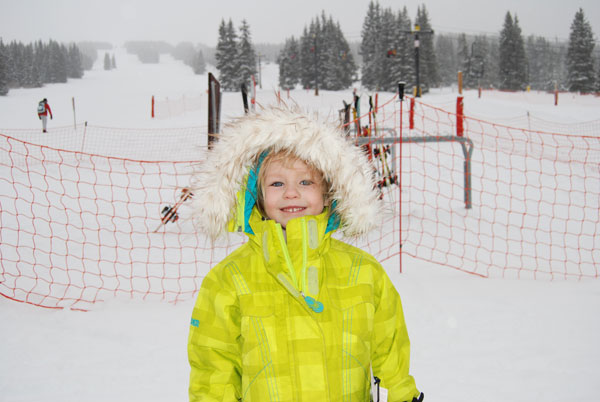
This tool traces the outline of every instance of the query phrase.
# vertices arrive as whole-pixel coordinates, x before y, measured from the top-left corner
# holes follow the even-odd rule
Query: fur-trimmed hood
[[[335,203],[334,213],[340,218],[340,228],[345,236],[352,237],[364,235],[374,228],[380,208],[371,165],[362,151],[349,140],[339,128],[321,121],[315,116],[283,108],[272,107],[260,112],[239,118],[224,127],[218,140],[207,154],[207,158],[199,167],[192,180],[194,199],[194,220],[199,230],[214,240],[225,233],[229,222],[240,212],[238,192],[245,191],[246,180],[256,158],[266,150],[274,151],[288,150],[303,160],[310,162],[324,174],[324,178],[332,184],[333,196]],[[252,208],[255,203],[245,201],[245,209]]]

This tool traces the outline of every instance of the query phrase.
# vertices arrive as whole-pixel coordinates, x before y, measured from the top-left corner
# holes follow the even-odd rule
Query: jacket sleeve
[[[238,344],[240,333],[240,316],[236,293],[233,286],[228,286],[227,281],[219,278],[216,266],[209,273],[203,281],[192,315],[188,344],[188,357],[191,368],[189,391],[189,402],[196,401],[237,401],[241,396],[241,355]]]
[[[413,397],[418,397],[419,395],[414,379],[409,373],[410,349],[410,344],[404,318],[400,297],[393,284],[381,267],[381,275],[375,283],[376,301],[375,309],[372,350],[372,366],[374,375],[381,379],[381,387],[388,389],[388,402],[395,402],[412,401]]]

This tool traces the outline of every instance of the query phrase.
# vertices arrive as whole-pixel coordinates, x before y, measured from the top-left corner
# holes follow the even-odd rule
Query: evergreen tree
[[[433,41],[433,34],[425,34],[425,32],[433,32],[429,19],[428,13],[424,4],[418,8],[417,15],[415,22],[424,33],[419,35],[420,41],[420,85],[424,94],[432,87],[435,87],[439,85],[439,79],[437,67],[437,63]]]
[[[486,64],[486,56],[488,52],[488,44],[485,36],[479,36],[474,38],[473,42],[471,44],[470,49],[466,49],[468,56],[465,60],[466,64],[463,77],[464,81],[464,86],[468,88],[477,88],[479,87],[484,76]]]
[[[559,50],[553,47],[548,40],[542,37],[529,36],[526,43],[527,57],[529,64],[529,81],[532,89],[547,91],[552,91],[555,87],[555,83],[559,82],[561,73],[560,70],[560,59]]]
[[[104,70],[110,70],[112,66],[112,65],[109,54],[107,53],[105,53],[104,60]]]
[[[331,16],[326,21],[323,14],[322,21],[324,44],[322,54],[324,56],[323,77],[323,89],[330,90],[340,90],[351,86],[357,69],[356,65],[348,43],[343,35],[342,31],[338,23],[334,22]]]
[[[117,65],[116,67],[116,61],[115,56],[113,53],[111,60],[111,67],[112,69],[116,69]]]
[[[193,70],[195,74],[203,74],[206,70],[206,64],[202,50],[197,50],[196,55],[192,65]]]
[[[83,77],[83,69],[82,65],[81,56],[78,48],[75,44],[71,44],[68,51],[68,78],[79,78]]]
[[[48,47],[48,69],[49,76],[48,78],[50,83],[63,83],[67,82],[67,63],[66,48],[62,45],[57,42],[51,40]]]
[[[469,46],[467,40],[466,34],[462,33],[458,36],[457,53],[457,59],[458,71],[461,71],[463,75],[463,85],[464,83],[464,77],[468,74],[469,66],[469,59],[470,55]]]
[[[488,40],[488,52],[485,57],[485,66],[484,77],[482,81],[482,86],[492,88],[499,87],[499,65],[498,61],[500,57],[499,54],[499,39],[494,37]]]
[[[396,62],[398,49],[396,48],[397,42],[397,33],[396,18],[391,8],[388,8],[381,11],[380,18],[381,25],[379,26],[378,43],[384,54],[384,57],[380,57],[380,65],[377,72],[378,75],[375,80],[377,89],[387,91],[392,91],[396,88],[399,77],[399,73]]]
[[[217,65],[216,66],[219,71],[219,79],[221,87],[224,91],[235,91],[239,90],[237,79],[238,75],[237,46],[237,37],[231,18],[227,24],[223,19],[219,28],[219,36],[217,45],[216,56]]]
[[[327,18],[324,13],[313,20],[308,28],[305,27],[299,42],[299,52],[300,56],[298,74],[302,86],[306,88],[316,88],[328,90],[337,90],[349,87],[352,83],[357,69],[349,44],[344,37],[339,24],[333,21],[332,17]],[[288,77],[284,71],[284,78]]]
[[[580,8],[575,15],[571,27],[567,56],[568,85],[569,91],[590,92],[594,91],[596,77],[594,71],[593,51],[595,43],[591,27],[584,14],[583,10]]]
[[[279,71],[279,85],[283,90],[293,89],[300,81],[300,64],[299,43],[293,36],[291,38],[287,39],[278,57]]]
[[[361,77],[362,85],[371,90],[377,90],[379,86],[381,74],[382,60],[387,54],[387,49],[382,49],[382,45],[379,39],[382,19],[380,6],[377,2],[371,1],[368,7],[367,13],[364,20],[361,34],[362,38],[360,49],[360,53],[363,60],[361,71]]]
[[[394,60],[395,62],[392,71],[392,81],[396,82],[403,81],[407,83],[408,87],[412,87],[416,83],[414,52],[414,39],[411,33],[412,23],[409,16],[407,8],[403,6],[403,9],[398,13],[396,21],[396,46],[395,44],[396,54]]]
[[[500,34],[499,53],[499,70],[500,88],[507,90],[524,90],[527,82],[527,63],[523,40],[517,17],[513,19],[509,11],[507,12],[502,30]]]
[[[435,45],[439,63],[439,69],[440,83],[445,86],[449,86],[456,82],[457,72],[458,71],[457,52],[455,48],[453,40],[449,37],[444,35],[436,35]]]
[[[242,24],[240,28],[240,38],[237,46],[238,52],[237,60],[239,67],[237,70],[237,80],[239,84],[244,83],[249,85],[251,76],[256,76],[257,70],[256,53],[251,41],[250,29],[246,21],[247,20],[242,20]]]
[[[0,96],[4,96],[8,94],[9,90],[8,83],[8,61],[7,50],[0,37]]]

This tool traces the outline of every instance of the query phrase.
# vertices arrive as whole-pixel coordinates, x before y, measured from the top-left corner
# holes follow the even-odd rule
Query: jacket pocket
[[[267,394],[273,401],[277,392],[277,386],[273,353],[276,349],[277,335],[277,318],[278,304],[275,297],[271,294],[248,294],[239,296],[241,320],[241,333],[240,344],[242,355],[242,387],[244,399],[253,400],[261,395],[265,398]]]

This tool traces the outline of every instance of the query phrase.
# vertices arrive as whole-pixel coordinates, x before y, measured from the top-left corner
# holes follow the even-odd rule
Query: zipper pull
[[[321,313],[324,309],[324,305],[320,302],[309,296],[305,296],[303,292],[301,292],[301,294],[309,308],[313,310],[316,313]]]

